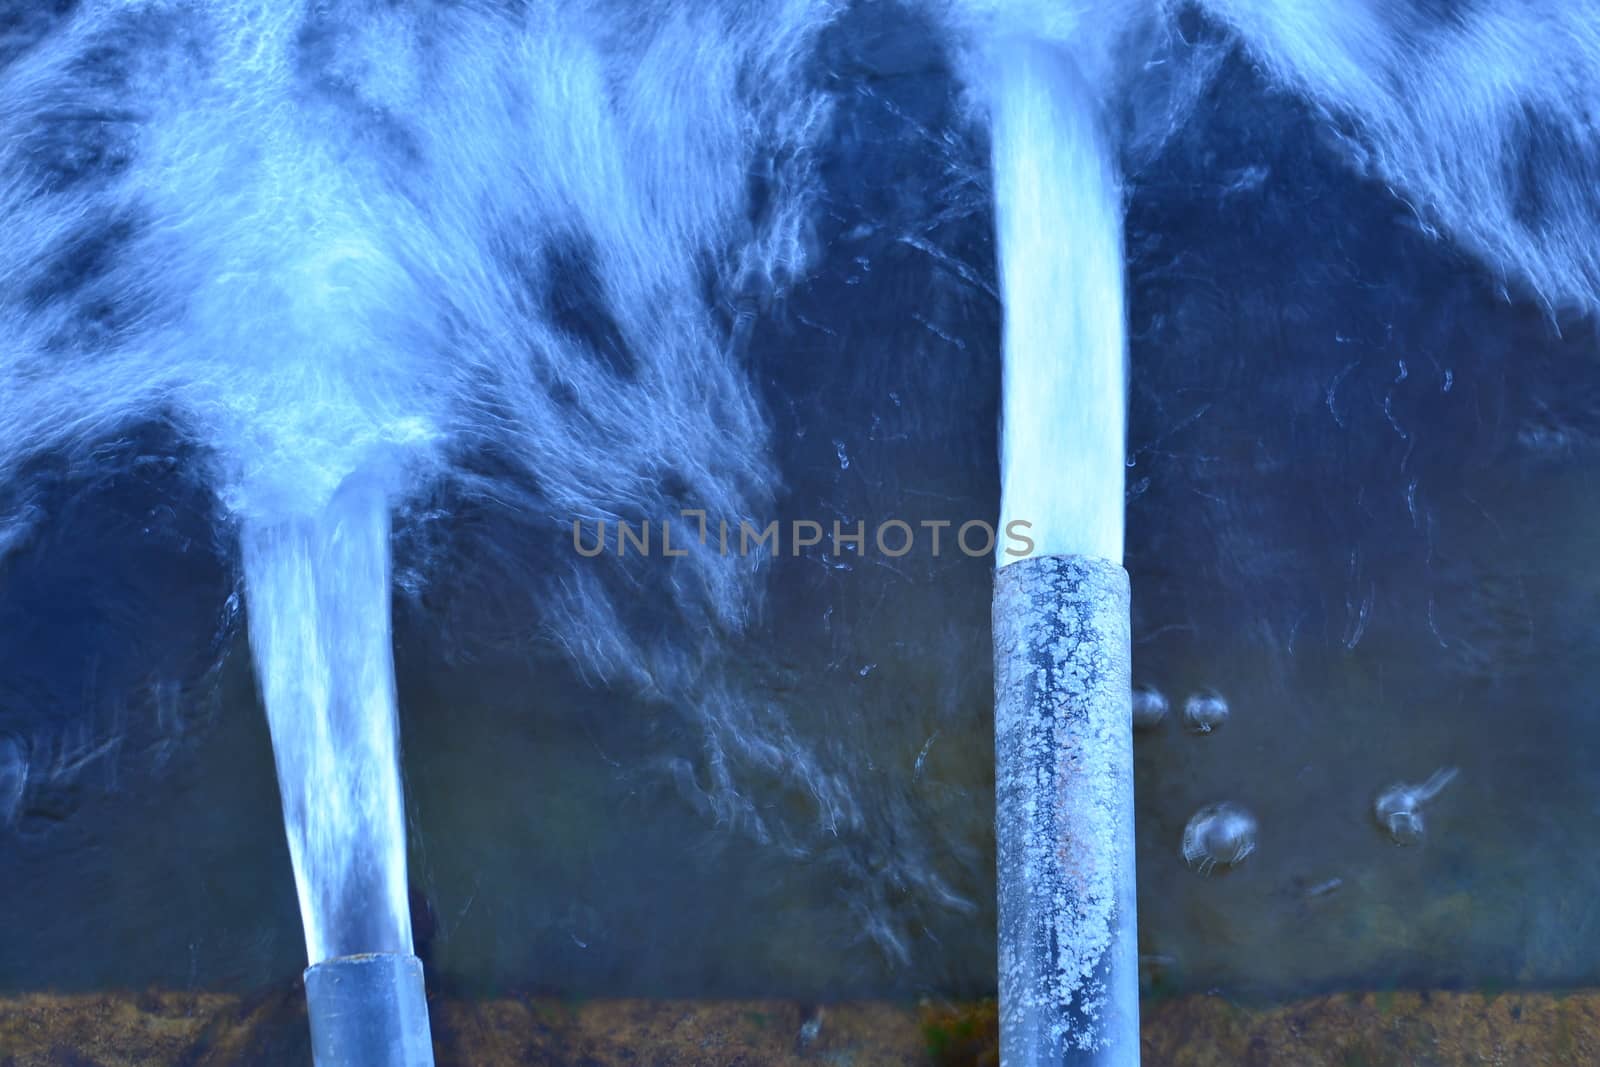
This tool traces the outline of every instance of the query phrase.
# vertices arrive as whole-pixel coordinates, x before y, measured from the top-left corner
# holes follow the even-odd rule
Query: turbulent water
[[[1190,264],[1200,209],[1284,194],[1269,139],[1291,129],[1399,204],[1431,241],[1474,257],[1475,271],[1564,323],[1600,304],[1594,231],[1600,223],[1600,40],[1582,5],[1554,3],[864,3],[508,3],[168,3],[0,4],[0,551],[44,551],[100,516],[63,487],[156,486],[186,511],[116,521],[187,546],[216,528],[227,568],[241,572],[252,653],[270,724],[310,956],[407,943],[406,872],[387,599],[391,570],[431,648],[484,642],[557,659],[584,685],[648,713],[600,731],[606,745],[635,744],[637,769],[715,833],[816,867],[850,921],[896,967],[918,959],[983,905],[985,846],[950,829],[987,784],[977,770],[928,792],[983,635],[944,624],[932,593],[860,593],[862,604],[828,601],[852,566],[912,585],[911,563],[728,555],[687,539],[687,557],[584,560],[569,549],[571,522],[674,520],[685,507],[732,521],[990,517],[945,513],[934,490],[891,499],[895,433],[949,464],[963,499],[991,508],[990,458],[934,443],[986,397],[992,292],[1006,300],[1002,518],[1042,524],[1041,551],[1122,552],[1124,286],[1135,301],[1133,380],[1156,427],[1131,442],[1128,496],[1134,517],[1160,499],[1142,559],[1196,559],[1212,598],[1286,648],[1309,611],[1250,525],[1273,520],[1198,495],[1219,464],[1183,436],[1206,409],[1190,394],[1229,387],[1183,353],[1197,319],[1215,345],[1222,281]],[[1389,500],[1434,547],[1426,472],[1450,447],[1415,443],[1402,390],[1423,382],[1422,357],[1328,382],[1319,356],[1279,369],[1309,330],[1297,304],[1259,306],[1241,298],[1239,315],[1284,315],[1280,350],[1243,353],[1281,376],[1284,417],[1353,419],[1349,390],[1360,388],[1371,436],[1405,442]],[[128,716],[73,720],[71,687],[18,701],[55,710],[0,736],[0,815],[39,809],[57,784],[113,753]],[[1340,548],[1328,554],[1350,596],[1345,646],[1367,633],[1377,565]],[[1335,278],[1351,235],[1307,222],[1304,259]],[[874,689],[893,656],[931,672],[926,703]],[[872,299],[869,249],[908,278],[932,263],[938,300],[909,284]],[[1423,597],[1435,633],[1473,633],[1472,611]],[[1469,388],[1436,342],[1426,380],[1456,399]],[[805,434],[870,385],[858,426]],[[1291,110],[1268,135],[1249,131],[1263,92]],[[932,629],[927,649],[897,646],[887,630],[911,618]],[[111,611],[101,637],[133,649],[138,620]],[[830,304],[880,328],[844,345]],[[170,686],[150,706],[162,736],[178,731]],[[817,328],[776,359],[778,323]],[[815,291],[788,322],[782,296],[798,279]],[[1276,460],[1245,450],[1228,457],[1267,478]],[[828,676],[804,689],[790,675],[816,665]],[[118,586],[93,603],[130,603]]]
[[[793,69],[825,5],[637,9],[599,5],[327,6],[267,3],[86,5],[54,23],[23,24],[7,41],[0,190],[9,240],[1,262],[7,325],[1,454],[13,473],[31,456],[65,450],[89,466],[97,443],[158,419],[202,447],[204,478],[242,534],[252,642],[268,707],[311,952],[360,947],[333,928],[360,906],[344,890],[369,880],[392,912],[373,936],[406,945],[403,856],[386,615],[387,505],[403,506],[443,477],[557,528],[577,517],[674,514],[679,503],[743,517],[771,495],[765,426],[710,301],[766,287],[800,257],[805,166],[798,150],[821,114]],[[610,593],[574,569],[552,614],[590,667],[611,675],[652,670],[629,657]],[[687,611],[732,623],[743,610],[734,563],[698,551],[679,566]],[[369,480],[364,514],[348,511],[351,479]],[[8,537],[32,515],[24,485]]]

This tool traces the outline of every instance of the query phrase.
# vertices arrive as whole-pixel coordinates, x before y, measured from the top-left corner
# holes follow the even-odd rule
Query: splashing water
[[[1361,170],[1392,184],[1426,226],[1437,227],[1491,266],[1504,279],[1530,288],[1552,307],[1600,312],[1600,245],[1593,236],[1600,221],[1600,26],[1590,5],[1550,0],[1516,0],[1506,3],[1406,3],[1384,0],[1323,4],[1291,0],[1210,0],[1206,7],[1233,30],[1281,83],[1312,100],[1338,122],[1348,158]]]
[[[754,514],[773,492],[765,425],[716,305],[767,293],[803,260],[808,144],[823,127],[826,111],[798,74],[808,41],[833,8],[812,3],[419,5],[232,2],[205,6],[156,0],[83,5],[67,17],[24,19],[0,48],[0,314],[0,479],[25,479],[28,458],[50,451],[93,467],[99,444],[158,421],[200,446],[206,480],[240,531],[252,650],[269,719],[310,957],[410,947],[388,601],[390,514],[449,480],[456,491],[561,530],[578,517],[664,518],[689,505],[735,520]],[[558,560],[548,619],[587,671],[682,698],[690,670],[647,650],[617,622],[624,591]],[[694,545],[677,567],[668,609],[735,625],[747,610],[749,568]],[[0,519],[2,545],[39,514],[22,507]]]
[[[1506,282],[1526,287],[1551,307],[1591,314],[1600,308],[1600,250],[1593,238],[1600,210],[1600,28],[1587,5],[1548,0],[1487,4],[1441,0],[1355,0],[1337,5],[1293,0],[1204,0],[1200,3],[1043,4],[1034,0],[966,0],[935,4],[958,41],[979,52],[994,40],[1023,35],[1071,54],[1108,127],[1107,150],[1131,170],[1152,157],[1195,106],[1230,106],[1228,101],[1204,101],[1208,83],[1226,53],[1240,47],[1280,86],[1308,101],[1351,167],[1388,185],[1429,232],[1460,244]],[[985,86],[995,75],[974,63],[968,79]]]

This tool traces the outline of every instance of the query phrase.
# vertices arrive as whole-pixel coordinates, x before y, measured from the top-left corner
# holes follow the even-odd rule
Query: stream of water
[[[993,133],[994,191],[1001,295],[1005,305],[1003,410],[1001,458],[1001,526],[1026,522],[1040,554],[1077,554],[1122,562],[1127,383],[1121,196],[1113,158],[1092,90],[1066,59],[1036,42],[1020,41],[996,48]]]
[[[382,488],[358,483],[343,486],[320,516],[244,530],[244,559],[251,647],[270,727],[286,826],[310,962],[367,952],[412,952],[389,604],[390,586],[388,505]]]

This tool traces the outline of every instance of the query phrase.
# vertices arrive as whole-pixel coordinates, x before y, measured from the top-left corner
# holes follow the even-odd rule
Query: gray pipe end
[[[994,604],[996,777],[1001,1061],[1007,1067],[1136,1067],[1139,1053],[1128,576],[1119,565],[1093,558],[1046,556],[1020,560],[997,571]]]
[[[412,955],[386,953],[338,957],[308,967],[304,975],[315,1067],[433,1067],[434,1062],[421,961]]]

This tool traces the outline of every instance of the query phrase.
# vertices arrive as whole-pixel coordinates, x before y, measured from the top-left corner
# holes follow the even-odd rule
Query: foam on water
[[[1106,118],[1111,156],[1134,164],[1156,151],[1196,104],[1226,50],[1241,46],[1279,86],[1310,101],[1352,167],[1383,182],[1414,210],[1422,226],[1470,251],[1506,282],[1538,295],[1551,309],[1600,310],[1600,251],[1592,237],[1600,217],[1600,29],[1588,5],[1549,0],[1484,3],[1473,0],[1360,0],[1332,5],[1309,0],[1204,0],[1200,3],[1040,3],[1033,0],[946,0],[932,4],[968,56],[981,56],[994,40],[1027,36],[1070,55]],[[980,103],[990,100],[988,68],[979,61],[968,66]]]
[[[1513,0],[1509,2],[1357,0],[1333,5],[1307,0],[1208,0],[1205,7],[1234,31],[1280,83],[1312,100],[1340,125],[1348,158],[1358,168],[1390,184],[1421,218],[1481,258],[1504,279],[1538,294],[1549,306],[1592,314],[1600,308],[1600,148],[1600,24],[1591,5],[1560,0]]]
[[[813,14],[802,4],[689,12],[673,6],[621,11],[598,5],[467,6],[402,13],[382,4],[343,15],[276,4],[148,4],[93,6],[5,70],[7,150],[0,165],[10,241],[0,264],[8,295],[7,381],[0,449],[9,465],[30,452],[105,435],[154,411],[168,414],[214,448],[217,482],[238,515],[316,511],[348,473],[379,453],[426,473],[487,442],[538,477],[556,507],[585,515],[651,510],[665,468],[689,479],[709,506],[741,504],[770,480],[759,453],[764,427],[703,296],[791,269],[801,258],[803,164],[767,167],[767,207],[753,224],[748,207],[755,154],[809,138],[822,117],[814,99],[788,89]],[[610,339],[594,344],[554,313],[560,289],[594,276]]]

